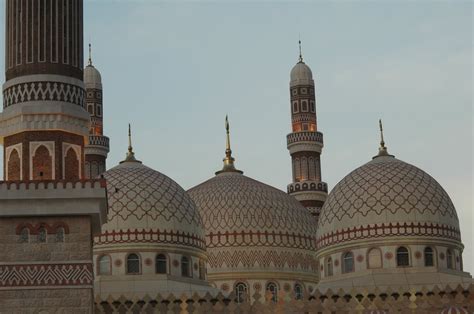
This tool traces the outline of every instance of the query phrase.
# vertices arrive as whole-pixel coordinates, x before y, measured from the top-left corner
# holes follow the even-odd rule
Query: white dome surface
[[[421,169],[390,156],[378,156],[371,161],[353,171],[340,181],[330,193],[321,211],[318,226],[318,247],[324,247],[332,244],[361,239],[378,239],[388,236],[414,236],[443,237],[450,238],[456,241],[460,241],[459,223],[456,211],[451,200],[446,192],[437,181]],[[406,224],[412,227],[403,228],[403,232],[393,232],[392,228],[381,228],[385,226],[400,224]],[[363,231],[350,231],[358,228],[369,228]]]
[[[301,61],[296,64],[292,69],[290,73],[290,84],[291,86],[298,85],[310,85],[314,84],[312,72],[308,65]]]
[[[84,70],[84,82],[86,89],[92,88],[95,89],[102,89],[102,84],[101,75],[99,71],[92,65],[88,65]]]

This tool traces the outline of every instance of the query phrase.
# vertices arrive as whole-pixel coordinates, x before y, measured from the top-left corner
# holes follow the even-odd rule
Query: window
[[[110,275],[111,271],[110,267],[111,263],[110,262],[110,257],[106,255],[104,255],[99,258],[99,267],[98,272],[99,270],[99,275]]]
[[[166,274],[167,272],[167,257],[163,254],[158,254],[156,257],[156,273],[161,274]]]
[[[303,112],[307,112],[308,110],[308,104],[306,100],[303,100],[302,103],[302,110]]]
[[[183,277],[190,277],[190,263],[188,258],[184,256],[181,259],[181,272]]]
[[[303,299],[303,289],[301,285],[297,283],[296,285],[295,283],[294,290],[295,298],[296,300],[300,300]]]
[[[94,104],[90,103],[87,104],[88,112],[90,115],[94,115]]]
[[[315,113],[315,105],[314,101],[310,101],[310,108],[312,113]]]
[[[427,268],[428,267],[434,266],[433,249],[430,247],[426,247],[424,250],[424,264]]]
[[[298,113],[299,112],[299,108],[298,103],[296,100],[294,103],[293,101],[293,111],[294,113]]]
[[[266,287],[266,290],[270,292],[272,295],[271,299],[273,302],[277,302],[278,300],[278,288],[276,284],[272,282],[269,282]]]
[[[235,287],[236,301],[237,303],[241,303],[245,301],[247,298],[247,285],[244,283],[240,282],[235,285]]]
[[[307,123],[303,123],[305,124],[302,124],[302,130],[304,131],[308,131],[309,129],[309,127]]]
[[[41,227],[38,232],[38,237],[37,235],[38,242],[41,242],[42,243],[46,242],[47,238],[47,232],[45,228],[43,227]]]
[[[101,108],[102,107],[98,104],[96,108],[96,115],[99,117],[103,116],[102,115]]]
[[[333,276],[333,267],[332,258],[329,257],[326,262],[326,274],[327,278],[329,276]]]
[[[347,252],[343,254],[342,259],[342,265],[343,267],[342,272],[345,273],[353,272],[354,270],[354,260],[353,253],[351,252]]]
[[[397,266],[409,266],[409,253],[407,248],[405,247],[399,247],[396,252],[396,256]]]
[[[204,261],[199,261],[199,279],[205,280],[205,265]]]
[[[450,269],[454,269],[453,264],[454,266],[453,259],[453,255],[451,250],[449,249],[448,248],[446,256],[447,260],[447,268]]]
[[[58,229],[57,227],[56,234],[56,242],[64,242],[65,240],[65,231],[63,227],[59,227]]]
[[[377,268],[381,268],[382,266],[382,257],[380,249],[376,248],[373,248],[369,250],[368,255],[368,268],[372,268],[370,269]]]
[[[139,274],[140,272],[140,259],[138,255],[133,253],[127,256],[127,274]]]
[[[29,241],[29,229],[25,227],[26,228],[22,228],[19,235],[19,242],[22,243],[28,243]]]
[[[307,88],[301,88],[301,94],[307,94]]]

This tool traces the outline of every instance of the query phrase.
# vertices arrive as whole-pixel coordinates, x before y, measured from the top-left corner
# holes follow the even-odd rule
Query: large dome
[[[313,77],[312,72],[309,66],[307,65],[302,61],[300,61],[293,67],[290,73],[290,86],[299,85],[309,85],[313,84]]]
[[[84,68],[84,83],[86,88],[89,89],[102,89],[102,83],[101,76],[100,72],[92,65],[90,64]]]
[[[389,156],[378,156],[371,161],[353,171],[338,183],[331,192],[321,211],[318,228],[318,241],[320,248],[338,240],[334,236],[339,233],[349,233],[343,238],[347,241],[362,238],[380,238],[383,234],[393,232],[382,228],[374,230],[382,225],[408,224],[417,228],[407,228],[401,235],[406,236],[415,235],[445,237],[456,240],[460,239],[459,224],[455,209],[447,193],[436,180],[421,169],[388,155]],[[359,227],[374,228],[368,234],[348,231]],[[424,228],[422,232],[419,228],[427,225],[436,227],[432,228]]]

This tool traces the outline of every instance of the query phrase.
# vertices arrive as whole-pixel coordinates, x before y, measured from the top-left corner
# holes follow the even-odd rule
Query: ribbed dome
[[[84,70],[84,82],[86,89],[91,88],[98,89],[102,89],[101,75],[99,71],[92,65],[88,65]]]
[[[165,175],[138,162],[124,162],[104,173],[107,183],[107,188],[109,209],[107,222],[102,228],[102,232],[133,230],[137,229],[182,232],[203,238],[202,222],[193,202],[185,191],[174,181]]]
[[[313,218],[309,213],[296,199],[277,189],[236,172],[224,172],[193,188],[188,191],[200,212],[207,233],[221,233],[245,230],[291,233],[314,237],[316,228]]]
[[[320,213],[318,228],[318,242],[321,242],[319,246],[324,246],[329,234],[333,235],[342,231],[346,232],[351,229],[378,225],[405,224],[415,226],[400,233],[406,236],[415,235],[430,236],[432,231],[434,236],[438,237],[446,233],[447,237],[455,238],[459,236],[459,224],[455,209],[447,193],[435,179],[420,169],[414,166],[390,156],[378,156],[371,161],[353,171],[338,183],[331,192]],[[362,238],[380,238],[380,232],[387,232],[381,227],[377,232],[373,231]],[[435,232],[428,228],[424,231],[423,225],[437,225]],[[358,239],[358,232],[353,232],[353,238]]]
[[[306,85],[313,84],[313,78],[311,69],[305,63],[301,61],[296,64],[292,69],[290,75],[290,84],[291,86],[298,85]]]

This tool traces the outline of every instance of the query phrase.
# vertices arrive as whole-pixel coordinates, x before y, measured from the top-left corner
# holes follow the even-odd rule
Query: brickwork
[[[47,147],[43,145],[37,148],[32,157],[32,180],[53,180],[53,164],[52,157]]]
[[[62,172],[63,172],[62,143],[68,143],[80,146],[82,152],[84,147],[84,137],[74,134],[62,131],[28,131],[9,136],[4,139],[4,155],[5,157],[7,147],[17,144],[22,143],[22,158],[21,163],[23,170],[23,176],[22,180],[30,180],[30,142],[54,142],[55,151],[54,152],[54,158],[51,156],[47,157],[45,149],[39,148],[36,151],[35,156],[38,155],[36,159],[33,156],[33,180],[45,180],[52,179],[52,167],[51,172],[47,163],[54,159],[54,172],[57,180],[63,178]],[[19,172],[18,165],[12,165],[11,170],[15,173]],[[80,155],[81,165],[84,161],[84,157]],[[5,159],[4,166],[4,173],[6,173],[6,161]],[[43,177],[40,176],[40,172],[43,172]],[[79,167],[80,169],[84,169],[84,167]],[[67,167],[65,171],[69,171]],[[76,173],[80,173],[78,169]]]
[[[15,148],[10,154],[8,161],[7,169],[8,173],[8,180],[13,181],[17,181],[21,179],[21,174],[20,170],[21,162],[18,151]]]
[[[64,176],[65,180],[78,180],[79,178],[79,162],[78,157],[74,149],[70,148],[67,152],[65,158],[65,174]]]

